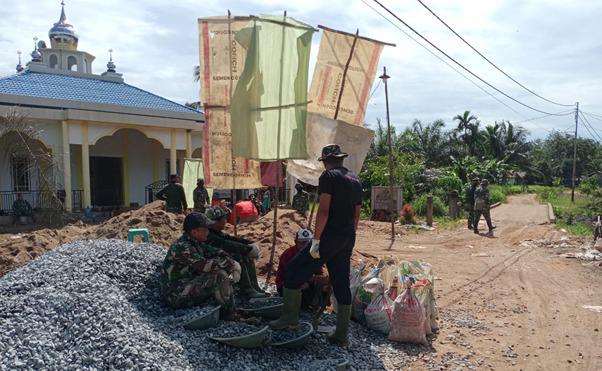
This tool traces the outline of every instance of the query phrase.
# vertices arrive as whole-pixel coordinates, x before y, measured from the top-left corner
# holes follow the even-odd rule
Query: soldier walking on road
[[[170,183],[160,190],[156,195],[157,199],[166,201],[166,210],[171,212],[178,213],[186,212],[187,206],[186,198],[183,186],[179,184],[180,180],[179,176],[176,174],[171,174],[170,177]]]
[[[204,185],[204,181],[201,177],[197,181],[197,186],[194,190],[193,193],[194,211],[204,213],[206,209],[206,205],[209,205],[210,201],[209,195],[207,190]]]
[[[468,229],[473,229],[473,224],[475,213],[474,215],[475,192],[479,185],[479,177],[474,177],[470,186],[466,188],[465,195],[465,202],[468,213]]]
[[[474,199],[475,197],[474,210],[474,214],[475,214],[473,223],[474,229],[474,233],[478,235],[478,224],[480,220],[481,215],[483,215],[487,223],[490,233],[497,227],[492,224],[490,214],[490,203],[488,185],[488,180],[484,178],[481,182],[481,186],[475,190]]]

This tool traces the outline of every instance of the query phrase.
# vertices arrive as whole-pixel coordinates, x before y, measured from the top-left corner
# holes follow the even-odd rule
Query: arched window
[[[75,71],[77,71],[77,61],[76,57],[72,56],[69,56],[67,60],[68,68],[68,70]]]
[[[52,54],[53,55],[50,55],[49,63],[49,67],[53,69],[58,69],[58,58],[56,55]]]

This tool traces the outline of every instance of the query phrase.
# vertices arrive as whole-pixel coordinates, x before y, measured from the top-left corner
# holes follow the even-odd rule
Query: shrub
[[[427,202],[427,194],[422,194],[411,203],[414,209],[416,214],[422,216],[426,216]],[[444,216],[446,212],[446,207],[442,200],[438,196],[433,196],[433,216],[437,217],[440,216]]]
[[[414,215],[414,210],[412,206],[408,204],[407,204],[405,205],[404,205],[402,210],[400,214],[401,224],[416,224],[416,221]]]
[[[497,189],[490,189],[489,194],[490,200],[490,204],[493,204],[499,202],[506,202],[506,197],[503,192]]]

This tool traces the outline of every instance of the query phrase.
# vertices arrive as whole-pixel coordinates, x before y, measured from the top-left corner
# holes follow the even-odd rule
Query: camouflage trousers
[[[467,208],[468,214],[468,221],[467,219],[468,228],[471,229],[473,228],[473,224],[475,216],[474,206],[470,206]]]
[[[177,309],[192,307],[204,304],[214,299],[221,307],[221,311],[225,313],[230,313],[234,311],[234,304],[233,288],[227,272],[223,270],[216,270],[218,271],[204,273],[188,282],[163,294],[163,300],[171,307]]]
[[[479,230],[478,229],[478,225],[482,214],[485,219],[487,224],[487,225],[490,230],[494,228],[491,221],[490,212],[489,210],[474,210],[474,214],[473,225],[475,231]]]

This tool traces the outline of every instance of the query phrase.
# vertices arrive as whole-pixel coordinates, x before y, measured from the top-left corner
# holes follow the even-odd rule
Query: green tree
[[[461,115],[457,115],[452,119],[458,122],[457,127],[452,131],[458,138],[464,142],[470,155],[477,155],[480,143],[480,132],[479,130],[480,122],[477,117],[471,114],[470,111],[466,111]]]

